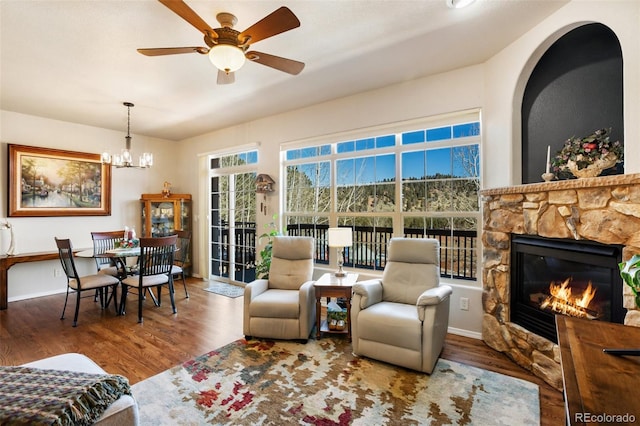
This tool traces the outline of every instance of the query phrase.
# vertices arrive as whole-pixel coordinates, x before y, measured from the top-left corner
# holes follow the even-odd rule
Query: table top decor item
[[[139,242],[140,242],[138,238],[134,238],[130,239],[126,238],[123,238],[117,242],[116,243],[116,248],[126,249],[139,247]]]

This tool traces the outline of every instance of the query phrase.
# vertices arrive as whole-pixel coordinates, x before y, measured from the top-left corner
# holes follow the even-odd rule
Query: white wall
[[[182,142],[181,159],[193,164],[198,155],[215,150],[259,143],[259,173],[268,173],[280,184],[279,165],[280,144],[351,130],[440,114],[482,107],[484,76],[482,66],[474,66],[458,70],[343,98],[282,114],[265,118],[190,139]],[[470,330],[479,334],[479,320],[481,289],[479,285],[475,287],[457,286],[455,292],[455,306],[459,306],[458,299],[463,296],[472,300],[470,311],[459,311],[450,326],[463,330]],[[194,207],[200,218],[201,231],[194,238],[194,244],[199,254],[196,267],[204,277],[209,275],[206,270],[207,212],[207,197],[203,196],[196,200]],[[195,194],[204,191],[199,185],[207,181],[197,178],[206,174],[206,169],[188,168],[183,176],[190,192]],[[269,212],[277,212],[281,194],[280,190],[268,196]],[[259,217],[257,225],[259,232],[271,219],[271,215]],[[201,167],[207,168],[203,161]]]
[[[640,2],[633,0],[604,0],[598,1],[574,0],[485,63],[486,91],[483,114],[483,130],[485,141],[483,148],[484,169],[483,184],[486,189],[521,184],[521,125],[520,121],[522,97],[527,80],[537,62],[549,46],[566,33],[581,25],[598,22],[608,26],[617,36],[621,45],[623,58],[625,173],[640,173]],[[597,108],[597,99],[592,107]]]
[[[257,120],[186,140],[174,145],[170,142],[134,136],[133,149],[154,151],[156,165],[151,171],[129,170],[114,170],[113,198],[114,214],[110,217],[74,219],[70,218],[14,219],[20,250],[28,251],[53,249],[53,236],[61,229],[68,233],[77,246],[90,246],[89,232],[97,227],[113,230],[139,218],[138,196],[144,192],[159,192],[164,180],[172,181],[174,191],[194,194],[194,269],[197,274],[208,276],[206,255],[208,194],[205,186],[207,171],[203,154],[231,147],[259,143],[260,164],[258,172],[270,174],[279,184],[279,144],[361,128],[474,108],[481,108],[483,129],[482,164],[484,188],[507,186],[520,183],[520,102],[524,85],[536,62],[548,47],[562,35],[579,25],[591,22],[600,22],[610,27],[620,39],[624,62],[625,156],[625,173],[640,173],[640,3],[635,0],[586,1],[574,0],[510,45],[486,63],[380,89]],[[2,112],[0,141],[10,143],[40,146],[52,146],[88,152],[101,152],[107,145],[114,152],[124,144],[122,133]],[[450,327],[459,333],[479,336],[481,325],[481,283],[476,286],[454,284]],[[28,282],[52,280],[49,262],[42,262],[39,276],[23,276],[18,264],[11,269],[9,290],[10,300],[26,295],[20,291]],[[279,211],[280,191],[268,196],[269,212]],[[470,298],[469,311],[459,310],[459,297]],[[6,146],[0,148],[0,163],[6,168]],[[270,215],[258,222],[258,231],[270,220]],[[6,188],[6,175],[0,175],[0,188]],[[5,196],[0,198],[1,211],[6,211]],[[27,293],[37,294],[39,288],[31,288]],[[87,140],[95,148],[87,149]]]
[[[246,144],[259,143],[260,164],[258,172],[269,174],[279,182],[279,144],[371,126],[468,109],[478,107],[482,108],[483,141],[483,184],[485,188],[520,184],[520,165],[521,147],[520,111],[522,94],[529,75],[538,60],[549,46],[565,33],[580,25],[591,22],[600,22],[610,27],[619,37],[623,52],[625,98],[625,173],[636,173],[640,171],[640,124],[639,116],[640,106],[640,57],[639,3],[634,0],[622,1],[590,1],[574,0],[484,64],[396,85],[265,118],[186,140],[182,155],[187,159],[209,151]],[[454,285],[450,326],[463,334],[479,335],[481,328],[481,286]],[[203,191],[198,186],[198,175],[206,174],[206,170],[189,170],[190,176],[184,176],[192,186],[191,192]],[[206,258],[206,233],[205,238],[195,241],[203,266]],[[281,194],[275,193],[269,197],[271,211],[277,211]],[[203,219],[200,225],[206,228],[206,205],[196,203],[195,207]],[[470,298],[470,311],[460,311],[459,306],[460,297]]]
[[[14,229],[18,252],[56,251],[54,237],[70,238],[75,248],[88,248],[92,246],[90,232],[121,229],[126,225],[141,228],[139,194],[150,192],[160,193],[164,180],[174,181],[177,167],[172,161],[176,143],[133,134],[132,152],[150,151],[154,153],[154,167],[148,170],[128,169],[112,169],[112,216],[8,218]],[[8,143],[100,154],[105,148],[112,152],[117,152],[124,147],[124,131],[120,132],[53,120],[0,110],[0,166],[5,172],[0,174],[0,217],[4,218],[7,213]],[[54,293],[66,289],[66,280],[62,277],[54,277],[54,268],[61,268],[58,260],[13,265],[9,271],[9,301]]]

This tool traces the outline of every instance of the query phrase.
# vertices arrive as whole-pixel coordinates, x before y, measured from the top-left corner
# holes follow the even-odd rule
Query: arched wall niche
[[[600,128],[612,128],[612,140],[623,140],[624,131],[623,108],[623,66],[621,46],[617,37],[609,27],[598,23],[587,23],[567,30],[565,34],[555,35],[556,39],[531,67],[531,74],[527,77],[523,71],[520,83],[522,90],[521,117],[521,175],[523,184],[543,181],[541,175],[545,170],[547,147],[550,146],[552,155],[561,149],[565,140],[572,136],[585,136]],[[617,168],[607,170],[605,174],[624,173],[621,163]]]

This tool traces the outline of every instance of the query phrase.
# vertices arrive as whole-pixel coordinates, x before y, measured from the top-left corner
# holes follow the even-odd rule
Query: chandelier
[[[111,164],[118,168],[147,168],[153,166],[153,154],[146,152],[140,156],[138,165],[134,165],[132,160],[131,149],[130,122],[130,108],[134,107],[134,104],[130,102],[124,102],[123,105],[127,107],[127,134],[125,138],[125,148],[121,150],[121,153],[112,155],[106,151],[102,153],[101,158],[102,163],[107,164]]]

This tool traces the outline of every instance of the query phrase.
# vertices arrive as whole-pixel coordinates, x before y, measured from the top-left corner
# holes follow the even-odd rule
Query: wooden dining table
[[[127,258],[139,257],[141,253],[140,247],[136,247],[132,248],[116,248],[107,250],[103,253],[94,254],[93,249],[83,251],[76,253],[76,257],[93,258],[95,257],[100,258],[109,258],[113,260],[118,270],[118,278],[122,280],[131,275],[135,275],[136,271],[137,270],[127,266]],[[157,306],[158,304],[157,300],[153,292],[149,289],[145,289],[145,293],[149,294],[154,304]]]
[[[133,248],[118,248],[107,250],[103,253],[95,254],[92,249],[81,251],[75,254],[77,257],[92,258],[98,257],[99,258],[109,258],[113,260],[119,272],[119,278],[123,279],[132,274],[132,269],[127,266],[127,258],[137,257],[141,255],[140,247]]]
[[[103,253],[95,254],[93,249],[84,250],[76,253],[76,257],[92,258],[96,257],[113,259],[113,260],[116,265],[119,274],[118,278],[123,279],[128,276],[136,274],[136,270],[127,265],[127,258],[139,257],[141,253],[141,247],[135,247],[133,248],[116,248],[107,250]],[[147,287],[144,291],[149,294],[154,304],[158,307],[158,302],[153,292]],[[177,247],[175,251],[180,250]]]

